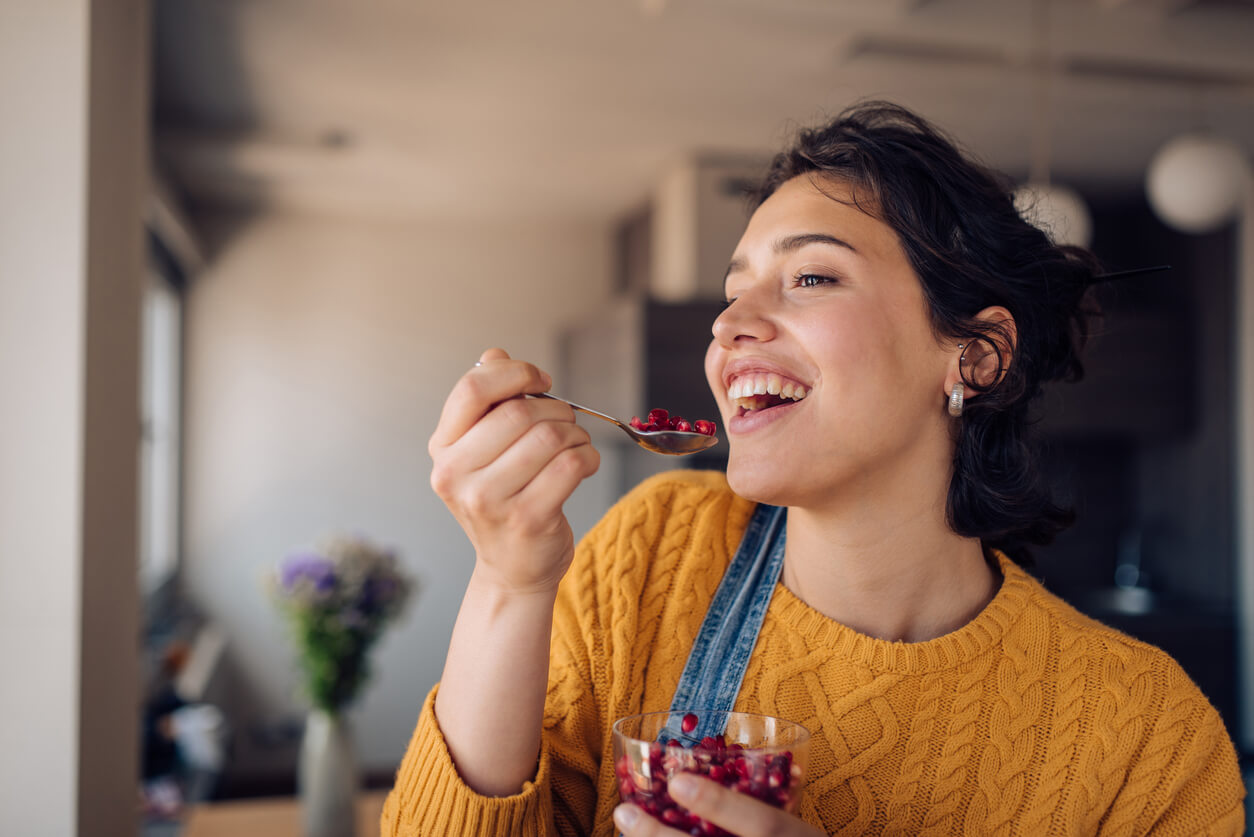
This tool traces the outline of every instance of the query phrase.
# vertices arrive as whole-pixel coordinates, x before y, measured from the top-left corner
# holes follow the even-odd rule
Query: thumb
[[[509,354],[501,348],[490,348],[482,353],[479,359],[480,364],[493,360],[509,359]]]

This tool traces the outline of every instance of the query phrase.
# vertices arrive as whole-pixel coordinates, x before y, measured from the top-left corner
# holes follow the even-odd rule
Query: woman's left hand
[[[824,837],[823,833],[790,814],[746,795],[730,790],[713,781],[682,773],[670,781],[669,791],[673,799],[698,816],[740,837]],[[614,821],[626,837],[663,837],[688,834],[663,825],[636,806],[624,803],[615,808]]]

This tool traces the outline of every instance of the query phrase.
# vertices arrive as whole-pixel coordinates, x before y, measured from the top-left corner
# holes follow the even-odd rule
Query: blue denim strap
[[[732,710],[783,564],[786,512],[785,508],[759,504],[753,514],[735,556],[726,571],[706,613],[675,692],[671,707],[672,717],[659,738],[680,738],[678,712],[695,711],[698,716],[697,728],[685,736],[691,738],[721,735],[723,731],[712,717],[707,724],[707,713]]]

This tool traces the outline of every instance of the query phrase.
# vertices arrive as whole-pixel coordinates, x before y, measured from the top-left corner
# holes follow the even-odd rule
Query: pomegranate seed
[[[693,426],[688,420],[681,419],[676,421],[673,429],[680,432],[693,432]]]
[[[697,715],[693,713],[688,713],[683,716],[681,723],[681,730],[685,733],[690,733],[696,728],[698,721]]]
[[[657,422],[656,423],[664,425],[668,419],[668,411],[661,408],[654,408],[649,411],[648,416],[649,423]]]
[[[716,429],[716,425],[714,422],[705,420],[697,420],[694,424],[695,431],[704,435],[715,435]]]
[[[639,430],[644,430],[646,424],[637,416],[633,416],[629,423],[632,428]]]

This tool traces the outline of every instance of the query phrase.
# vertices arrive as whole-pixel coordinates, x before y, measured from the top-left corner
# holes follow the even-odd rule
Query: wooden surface
[[[182,837],[269,837],[302,837],[301,815],[298,800],[293,797],[279,797],[210,803],[194,806],[190,809],[182,833]],[[358,802],[358,824],[357,837],[372,837],[379,833],[379,821],[387,791],[373,791],[362,794]]]

